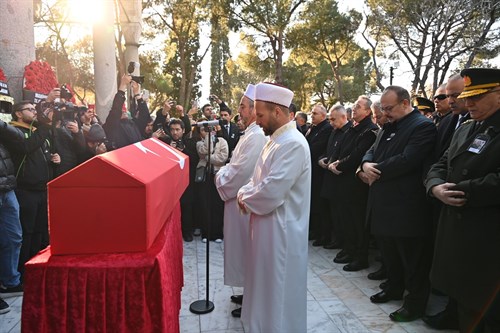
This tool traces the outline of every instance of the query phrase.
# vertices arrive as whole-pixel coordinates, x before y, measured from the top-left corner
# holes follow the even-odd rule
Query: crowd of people
[[[332,261],[346,271],[358,271],[370,267],[369,248],[379,248],[381,268],[367,275],[369,279],[382,280],[379,292],[369,298],[374,303],[403,300],[402,306],[388,316],[395,322],[406,322],[421,318],[435,329],[458,329],[462,332],[494,332],[500,330],[499,288],[500,284],[500,195],[499,150],[500,69],[467,69],[452,76],[434,92],[432,100],[421,97],[412,98],[406,89],[398,86],[388,86],[377,102],[366,96],[359,96],[350,109],[337,103],[328,110],[321,104],[316,104],[309,113],[300,111],[292,102],[294,92],[270,83],[249,84],[239,103],[237,115],[218,96],[210,95],[220,108],[217,116],[211,103],[203,105],[197,127],[191,117],[197,107],[185,113],[183,107],[167,101],[152,116],[142,96],[140,86],[130,75],[123,75],[107,119],[102,124],[92,109],[78,109],[70,119],[57,107],[61,92],[56,88],[39,104],[23,101],[13,105],[11,124],[0,121],[1,189],[0,217],[1,221],[0,296],[7,297],[22,294],[23,265],[49,243],[47,208],[47,182],[92,157],[154,136],[189,156],[189,184],[181,199],[183,240],[191,243],[199,228],[202,241],[224,242],[224,280],[227,285],[244,287],[244,295],[233,295],[230,300],[243,306],[231,314],[242,319],[245,328],[252,332],[305,332],[307,256],[308,241],[328,249],[340,249]],[[434,315],[425,314],[430,289],[450,297],[446,308]],[[132,104],[128,111],[123,107],[128,89]],[[8,305],[0,299],[0,313],[8,311]],[[170,117],[174,106],[180,118]]]

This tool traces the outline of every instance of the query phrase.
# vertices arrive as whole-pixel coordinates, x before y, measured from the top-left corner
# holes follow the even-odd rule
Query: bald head
[[[341,128],[348,122],[346,109],[341,105],[335,105],[330,108],[329,117],[329,121],[331,125],[334,129],[339,129]]]
[[[313,108],[311,112],[312,123],[313,125],[317,125],[326,119],[327,115],[327,113],[326,109],[322,104],[318,103]]]
[[[465,87],[463,79],[458,73],[454,75],[450,76],[446,85],[446,92],[448,99],[449,106],[451,110],[454,114],[463,114],[467,113],[467,109],[465,106],[465,99],[459,99],[458,97],[463,91]]]

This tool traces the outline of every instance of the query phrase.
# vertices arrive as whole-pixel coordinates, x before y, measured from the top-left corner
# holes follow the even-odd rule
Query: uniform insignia
[[[470,77],[465,75],[463,78],[464,82],[464,84],[466,87],[471,85],[472,82],[471,81]]]

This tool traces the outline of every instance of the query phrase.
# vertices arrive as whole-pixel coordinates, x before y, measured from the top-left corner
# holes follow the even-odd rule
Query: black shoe
[[[183,240],[186,242],[192,242],[193,240],[193,236],[190,234],[186,235],[183,235]]]
[[[336,254],[336,257],[340,257],[339,258],[347,255],[349,253],[346,250],[342,249]]]
[[[369,267],[368,263],[363,261],[361,261],[355,260],[351,262],[343,267],[343,270],[346,271],[351,272],[355,272]]]
[[[0,287],[0,297],[5,298],[21,296],[23,295],[23,286],[21,283],[18,285],[13,287],[9,287],[5,288],[6,287]]]
[[[388,286],[388,282],[387,281],[383,281],[385,282],[380,283],[379,288],[383,290],[385,290],[387,287]]]
[[[341,244],[339,242],[333,241],[335,242],[331,242],[323,246],[324,249],[339,249],[341,248]]]
[[[353,257],[347,254],[346,255],[339,257],[340,256],[336,256],[333,260],[334,263],[342,264],[346,264],[352,262],[354,260]]]
[[[10,307],[9,307],[8,303],[7,303],[2,299],[0,297],[0,314],[2,314],[6,313],[10,311]]]
[[[325,245],[326,243],[322,240],[318,240],[320,239],[316,240],[312,243],[312,246],[316,247]]]
[[[442,330],[446,329],[459,330],[458,314],[453,314],[449,311],[443,310],[443,311],[431,316],[425,316],[421,319],[429,326],[435,329]]]
[[[236,318],[240,318],[241,316],[241,314],[242,308],[238,308],[236,309],[231,312],[232,316]]]
[[[410,311],[406,308],[404,306],[389,315],[390,319],[397,322],[408,322],[413,321],[422,317],[422,313],[420,312],[414,312]]]
[[[232,302],[237,304],[241,305],[243,300],[243,295],[233,295],[230,297]]]
[[[382,303],[386,303],[392,300],[401,300],[402,298],[402,293],[396,294],[386,292],[386,290],[382,290],[382,291],[378,293],[373,295],[370,297],[370,301],[377,304]]]
[[[368,274],[368,279],[373,280],[383,280],[387,278],[387,273],[384,267],[382,266],[380,269],[374,272]]]

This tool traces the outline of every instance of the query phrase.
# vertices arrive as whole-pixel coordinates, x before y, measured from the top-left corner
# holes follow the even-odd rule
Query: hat
[[[464,91],[457,98],[465,98],[473,96],[482,94],[488,92],[492,88],[496,87],[500,85],[500,69],[490,68],[469,68],[461,71],[460,75],[464,78]]]
[[[282,86],[272,83],[267,82],[263,82],[255,85],[255,96],[254,101],[261,101],[268,102],[282,106],[288,108],[293,98],[294,94],[292,91]]]
[[[244,94],[244,96],[252,100],[253,102],[255,95],[255,85],[251,84],[248,84],[246,90]]]
[[[416,97],[414,101],[414,104],[416,108],[420,111],[425,112],[434,112],[435,110],[435,106],[433,102],[426,98],[422,97]]]
[[[96,124],[92,124],[87,135],[87,141],[92,142],[101,142],[105,140],[106,139],[106,135],[104,130],[100,124],[94,123]]]

